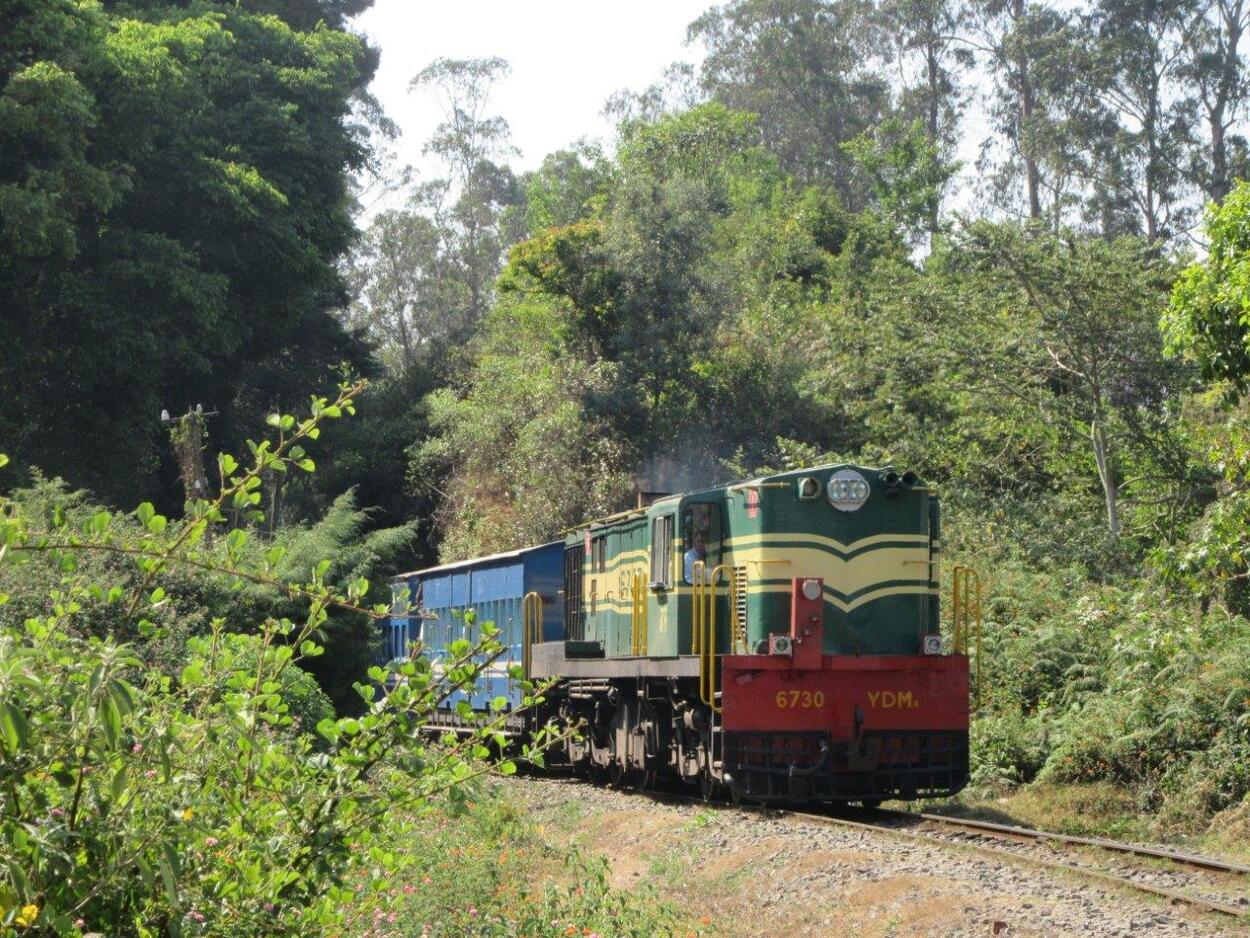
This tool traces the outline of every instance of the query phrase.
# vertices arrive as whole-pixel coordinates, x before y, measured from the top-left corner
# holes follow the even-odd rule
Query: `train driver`
[[[707,554],[704,535],[701,531],[695,531],[691,548],[684,555],[684,579],[687,584],[695,583],[694,564],[699,561],[706,562]],[[705,584],[710,582],[709,572],[705,567],[702,571],[701,582]]]

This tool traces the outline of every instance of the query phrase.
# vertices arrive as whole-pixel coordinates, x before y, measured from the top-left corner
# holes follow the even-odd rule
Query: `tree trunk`
[[[1212,201],[1221,202],[1227,194],[1230,188],[1228,176],[1227,155],[1227,148],[1223,112],[1221,107],[1217,113],[1211,116],[1211,155],[1212,161],[1210,183],[1207,194]]]
[[[1016,65],[1020,88],[1020,123],[1017,133],[1017,141],[1025,166],[1025,179],[1029,218],[1036,219],[1041,218],[1040,183],[1040,171],[1036,161],[1027,150],[1024,141],[1036,109],[1035,95],[1031,82],[1028,57],[1028,53],[1022,50],[1017,57]],[[1026,14],[1025,0],[1013,0],[1012,17],[1015,27],[1019,28]]]
[[[1108,533],[1112,540],[1118,540],[1121,532],[1121,524],[1118,506],[1118,491],[1114,480],[1107,440],[1101,419],[1097,417],[1091,423],[1091,436],[1098,473],[1103,489],[1107,514]]]
[[[940,101],[940,66],[935,41],[930,40],[926,50],[926,64],[928,76],[929,96],[927,120],[930,139],[934,146],[939,145]],[[940,200],[935,198],[930,208],[928,223],[931,236],[938,231],[940,216]]]

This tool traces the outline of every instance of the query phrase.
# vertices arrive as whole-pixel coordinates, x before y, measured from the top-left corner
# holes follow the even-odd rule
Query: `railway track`
[[[1091,837],[1083,837],[939,814],[875,809],[863,812],[863,821],[828,813],[797,811],[784,813],[815,823],[868,827],[918,839],[954,843],[980,852],[1017,859],[1158,896],[1173,904],[1182,904],[1250,923],[1250,866],[1169,849]],[[1114,854],[1119,862],[1109,869],[1096,863],[1096,857]]]
[[[751,815],[780,816],[812,824],[877,832],[926,843],[941,843],[982,854],[1061,871],[1128,890],[1152,894],[1174,905],[1183,905],[1250,924],[1250,866],[1173,850],[1092,837],[1083,837],[945,815],[882,809],[803,810],[705,801],[697,796],[672,791],[654,790],[632,792],[659,801],[690,803],[717,810],[736,811]],[[1110,867],[1097,861],[1109,857],[1115,858]]]

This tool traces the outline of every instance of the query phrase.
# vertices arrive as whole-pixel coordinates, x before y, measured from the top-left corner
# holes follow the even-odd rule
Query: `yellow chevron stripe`
[[[852,594],[882,581],[929,579],[927,546],[878,548],[848,559],[818,548],[760,548],[733,551],[730,565],[748,566],[748,581],[796,577],[821,577],[827,585],[844,594]]]
[[[840,610],[848,613],[865,604],[881,598],[902,595],[939,595],[939,590],[919,585],[906,585],[902,586],[885,587],[865,593],[848,602],[826,595],[825,599]],[[756,594],[763,593],[789,593],[791,588],[785,585],[760,585],[748,588],[748,593]]]
[[[804,532],[773,532],[765,534],[749,534],[729,539],[728,545],[731,550],[757,546],[766,547],[771,542],[808,542],[844,553],[867,548],[884,543],[909,543],[928,547],[929,537],[925,534],[879,534],[844,543],[832,538]]]

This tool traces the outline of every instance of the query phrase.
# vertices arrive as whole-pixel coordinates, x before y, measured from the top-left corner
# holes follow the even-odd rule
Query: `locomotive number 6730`
[[[822,691],[795,690],[783,691],[778,692],[775,699],[777,707],[783,709],[797,708],[804,709],[818,709],[824,707],[825,697]]]

